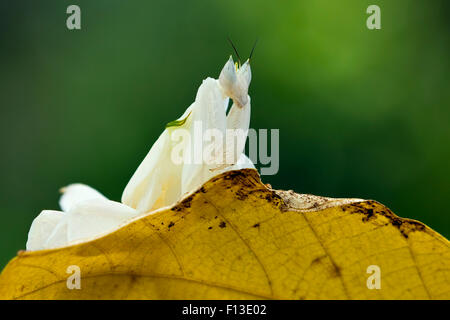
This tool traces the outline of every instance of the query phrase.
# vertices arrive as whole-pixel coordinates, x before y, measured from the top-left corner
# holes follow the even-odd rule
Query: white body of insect
[[[238,67],[230,57],[221,72],[218,79],[206,78],[199,88],[195,100],[179,119],[169,124],[154,144],[126,186],[120,202],[109,200],[91,187],[81,184],[73,184],[63,188],[60,203],[62,211],[44,210],[33,221],[28,235],[27,250],[38,250],[60,247],[89,240],[112,231],[139,215],[151,213],[158,209],[174,204],[187,193],[194,191],[212,177],[225,171],[246,168],[254,168],[253,163],[243,154],[250,120],[250,99],[248,89],[251,79],[251,73],[249,61]],[[205,144],[204,137],[210,135],[215,132],[215,139],[211,139],[206,148],[211,151],[208,157],[199,162],[194,160],[196,153],[196,143]],[[179,150],[184,161],[173,161]],[[227,110],[230,97],[233,103],[227,116]]]

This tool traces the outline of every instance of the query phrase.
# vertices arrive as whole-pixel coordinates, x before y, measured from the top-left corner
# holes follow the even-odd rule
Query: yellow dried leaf
[[[297,299],[448,299],[450,294],[450,252],[447,240],[420,222],[397,217],[389,209],[375,201],[352,199],[334,199],[273,190],[262,184],[256,170],[241,170],[225,173],[209,181],[199,190],[172,207],[151,215],[141,217],[112,233],[91,241],[59,249],[31,252],[22,252],[7,265],[0,277],[0,299]],[[375,264],[381,269],[381,289],[367,289],[367,267]],[[68,289],[66,283],[69,276],[66,272],[69,265],[79,266],[81,271],[81,289]]]

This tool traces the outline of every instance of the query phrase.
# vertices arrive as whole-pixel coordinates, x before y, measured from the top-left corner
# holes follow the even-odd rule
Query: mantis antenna
[[[255,41],[254,45],[253,46],[249,57],[249,61],[250,61],[253,55],[255,47],[256,47],[258,41],[258,37]]]
[[[236,54],[237,58],[238,58],[239,66],[241,66],[241,60],[237,50],[230,38],[228,36],[228,41],[229,41]]]

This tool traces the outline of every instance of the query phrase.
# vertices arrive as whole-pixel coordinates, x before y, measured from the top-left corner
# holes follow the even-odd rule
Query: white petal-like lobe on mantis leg
[[[26,250],[39,250],[46,249],[46,244],[49,237],[52,232],[56,226],[64,217],[66,213],[59,211],[47,210],[43,210],[33,221],[28,234],[28,239],[26,245]]]
[[[75,206],[79,203],[86,200],[96,199],[100,199],[107,200],[101,193],[94,189],[86,185],[77,183],[78,184],[72,184],[62,188],[63,195],[61,197],[59,203],[61,208],[64,212],[68,212]]]
[[[91,200],[83,201],[73,208],[67,214],[67,239],[69,244],[85,239],[87,239],[112,231],[126,221],[138,215],[136,210],[121,203],[109,200],[97,199],[93,199]]]
[[[45,249],[50,249],[54,248],[61,247],[68,245],[68,241],[67,232],[68,227],[67,218],[67,214],[65,214],[63,218],[58,223],[50,234],[45,244]]]
[[[239,106],[238,104],[234,103],[227,117],[227,131],[228,133],[226,147],[226,159],[227,163],[236,164],[244,150],[249,128],[251,107],[250,106],[250,98],[248,97],[246,106]]]
[[[130,180],[125,189],[122,196],[122,203],[141,212],[147,212],[173,203],[177,201],[180,195],[181,186],[179,177],[180,177],[182,165],[174,163],[171,158],[172,145],[170,128],[164,131],[152,147]]]
[[[181,194],[194,190],[213,176],[203,161],[203,153],[201,156],[201,162],[196,161],[197,152],[196,147],[204,144],[203,139],[205,136],[205,132],[212,130],[217,130],[222,133],[222,137],[225,138],[226,120],[226,112],[223,107],[228,99],[224,94],[222,89],[219,84],[218,80],[210,78],[204,80],[197,93],[196,99],[192,109],[192,115],[186,130],[189,130],[191,138],[190,151],[191,159],[185,162],[183,166],[181,180]],[[196,132],[196,126],[201,125],[201,132]],[[221,145],[224,146],[224,140],[222,139]],[[213,143],[219,143],[217,140]]]

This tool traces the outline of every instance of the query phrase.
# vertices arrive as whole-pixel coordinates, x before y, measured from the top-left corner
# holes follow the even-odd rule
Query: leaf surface
[[[5,268],[0,276],[0,299],[430,299],[450,299],[450,254],[449,241],[420,222],[396,216],[386,207],[375,201],[356,199],[335,199],[274,190],[262,184],[256,170],[246,169],[222,174],[209,181],[201,188],[172,207],[136,219],[117,230],[97,239],[60,249],[20,253]],[[375,264],[381,269],[381,289],[367,289],[367,267]],[[81,289],[68,289],[66,282],[70,274],[65,272],[70,265],[78,265],[81,271]]]

